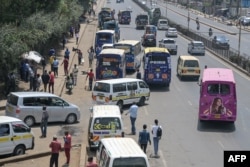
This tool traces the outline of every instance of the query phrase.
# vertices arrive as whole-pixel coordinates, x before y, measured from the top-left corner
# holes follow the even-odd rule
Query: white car
[[[193,54],[198,54],[205,55],[205,46],[203,42],[201,41],[191,41],[188,45],[188,53]]]
[[[166,37],[178,37],[178,34],[176,28],[168,28],[168,29],[165,34]]]

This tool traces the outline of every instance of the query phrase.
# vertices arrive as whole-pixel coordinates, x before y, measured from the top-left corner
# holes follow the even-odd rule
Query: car
[[[203,42],[201,41],[191,41],[188,45],[188,53],[193,54],[198,54],[205,55],[205,47]]]
[[[219,36],[214,36],[214,38],[212,40],[212,47],[216,49],[229,50],[230,46],[229,43],[229,39],[228,39],[223,35]]]
[[[167,30],[168,28],[168,20],[166,19],[159,19],[157,25],[158,30]]]
[[[11,92],[8,96],[6,106],[5,114],[6,116],[17,117],[22,120],[26,124],[31,127],[32,126],[36,123],[41,123],[42,111],[43,106],[46,106],[49,116],[48,122],[65,122],[69,124],[72,124],[78,121],[79,121],[81,112],[79,107],[66,101],[57,95],[45,92]]]
[[[169,53],[175,55],[177,54],[177,49],[178,47],[176,43],[175,39],[171,38],[165,38],[159,41],[159,47],[162,47],[168,49]]]
[[[243,19],[242,24],[244,26],[249,26],[250,24],[250,17],[247,17]]]
[[[147,47],[156,47],[156,36],[153,34],[145,34],[142,39],[142,46]]]
[[[176,28],[171,27],[169,28],[168,29],[165,34],[166,37],[178,37],[178,34]]]

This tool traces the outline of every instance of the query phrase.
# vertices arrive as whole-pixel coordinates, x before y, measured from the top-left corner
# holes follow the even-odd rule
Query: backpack
[[[162,129],[159,125],[157,129],[157,137],[161,137],[162,135]]]

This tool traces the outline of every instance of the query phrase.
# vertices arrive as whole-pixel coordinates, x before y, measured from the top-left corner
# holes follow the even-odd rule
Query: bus
[[[97,58],[96,69],[96,80],[109,79],[119,78],[123,78],[126,76],[125,63],[125,54],[124,50],[120,49],[107,48],[107,49],[102,50]]]
[[[166,48],[152,47],[148,48],[145,48],[143,57],[144,79],[146,83],[150,85],[151,84],[162,85],[168,87],[169,87],[171,80],[171,58],[170,54]]]
[[[131,12],[126,10],[120,10],[118,13],[118,20],[119,24],[130,24],[131,20]]]
[[[102,49],[96,49],[99,48],[97,47],[102,48],[102,45],[105,44],[114,44],[116,42],[115,35],[115,31],[113,30],[101,30],[97,32],[96,31],[95,42],[95,49],[96,55],[100,55],[99,54],[101,50]]]
[[[208,68],[204,69],[203,74],[200,85],[200,89],[199,112],[199,120],[202,121],[211,120],[232,122],[232,123],[236,121],[237,110],[237,106],[236,87],[233,72],[231,69],[221,68]]]
[[[126,64],[126,70],[128,71],[130,70],[135,71],[138,67],[139,69],[140,64],[140,60],[138,59],[139,55],[141,52],[141,45],[140,41],[134,40],[122,40],[115,44],[114,43],[114,48],[122,49],[125,50]]]

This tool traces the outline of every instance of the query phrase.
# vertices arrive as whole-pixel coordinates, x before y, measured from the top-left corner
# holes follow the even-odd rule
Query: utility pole
[[[188,19],[187,17],[188,25],[188,30],[189,32],[189,28],[190,18],[190,13],[189,4],[189,0],[187,1],[188,13]]]
[[[237,55],[238,59],[237,63],[239,66],[240,60],[240,52],[241,38],[241,21],[239,24],[240,28],[239,26],[239,33],[238,46],[238,57]],[[242,9],[241,6],[241,5],[238,7],[240,7],[239,10],[240,14]],[[239,1],[240,1],[241,0],[239,0]]]
[[[167,0],[165,0],[166,4],[166,19],[167,17],[167,8],[168,4],[167,6]]]

